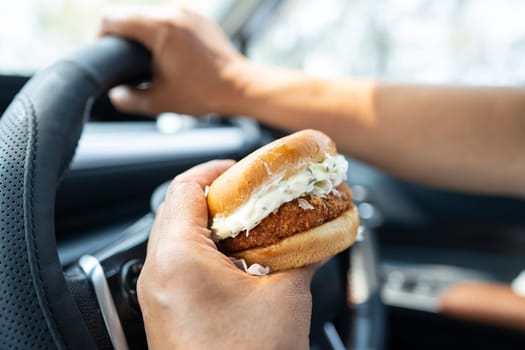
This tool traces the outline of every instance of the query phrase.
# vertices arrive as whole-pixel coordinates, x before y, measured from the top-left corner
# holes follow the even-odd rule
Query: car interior
[[[63,348],[146,349],[147,345],[135,285],[145,257],[147,240],[156,211],[164,197],[171,178],[195,165],[211,159],[238,159],[288,132],[259,123],[247,116],[206,115],[197,117],[165,112],[157,117],[119,113],[111,104],[106,93],[115,84],[144,82],[151,76],[149,52],[137,44],[115,37],[68,44],[62,52],[58,44],[53,57],[42,56],[45,66],[35,66],[31,56],[26,67],[17,68],[13,45],[6,44],[3,53],[12,58],[0,64],[0,169],[1,178],[0,267],[0,349]],[[356,244],[329,261],[316,274],[312,283],[313,307],[310,340],[310,349],[522,349],[525,345],[525,274],[519,277],[525,269],[525,200],[475,195],[432,188],[398,179],[360,160],[349,158],[348,180],[362,221]],[[430,1],[421,0],[404,3],[389,1],[216,0],[195,2],[194,7],[215,19],[243,54],[264,63],[298,68],[326,78],[356,75],[441,83],[519,84],[525,82],[525,33],[519,14],[524,8],[519,1]],[[18,11],[31,11],[42,26],[83,9],[71,9],[78,2],[62,1],[48,7],[24,0]],[[483,24],[488,15],[503,24],[499,31]],[[16,42],[19,51],[32,52],[31,44]],[[9,34],[7,28],[0,28],[0,48]],[[499,54],[490,55],[489,44],[494,44]],[[57,25],[52,29],[59,34],[67,27]],[[96,27],[96,16],[89,25]]]

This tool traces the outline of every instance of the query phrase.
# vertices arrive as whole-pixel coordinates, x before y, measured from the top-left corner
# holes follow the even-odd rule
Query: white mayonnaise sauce
[[[280,177],[276,177],[274,181],[261,187],[257,191],[249,200],[228,216],[216,215],[214,219],[211,227],[216,238],[220,240],[235,236],[244,230],[248,231],[260,223],[266,216],[275,211],[283,204],[307,194],[323,197],[330,193],[334,188],[346,180],[348,164],[344,156],[338,154],[334,156],[328,155],[322,163],[312,163],[301,172],[284,180]]]

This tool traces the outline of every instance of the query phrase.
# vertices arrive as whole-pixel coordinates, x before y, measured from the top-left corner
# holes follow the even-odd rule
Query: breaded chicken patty
[[[336,187],[336,190],[330,193],[324,198],[311,195],[307,195],[282,205],[278,210],[267,217],[247,233],[244,231],[238,234],[236,237],[230,238],[217,242],[218,249],[226,253],[232,253],[256,247],[264,247],[274,244],[287,237],[300,233],[336,218],[344,212],[353,207],[351,189],[344,183]]]

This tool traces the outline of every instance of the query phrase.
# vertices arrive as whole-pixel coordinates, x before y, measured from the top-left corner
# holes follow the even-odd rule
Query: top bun
[[[227,216],[244,203],[264,184],[271,181],[277,177],[285,179],[305,169],[309,164],[321,162],[329,155],[336,155],[336,150],[334,142],[322,132],[314,130],[303,130],[272,142],[257,150],[241,160],[226,171],[211,184],[208,191],[208,207],[212,217],[218,214]]]

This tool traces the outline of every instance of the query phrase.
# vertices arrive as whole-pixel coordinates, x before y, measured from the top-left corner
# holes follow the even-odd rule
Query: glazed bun
[[[351,189],[345,184],[347,163],[343,156],[337,154],[334,142],[326,134],[313,130],[304,130],[275,141],[250,154],[226,171],[211,184],[208,191],[208,204],[212,226],[212,235],[220,250],[226,254],[244,260],[249,264],[257,263],[276,271],[299,267],[326,259],[348,248],[355,241],[359,220],[356,209],[352,202]]]
[[[314,130],[304,130],[279,139],[260,148],[247,156],[230,168],[212,183],[208,191],[208,203],[209,211],[212,217],[218,214],[228,215],[244,203],[264,184],[278,178],[286,179],[302,170],[310,163],[324,160],[327,154],[334,155],[336,151],[334,142],[322,132]]]

